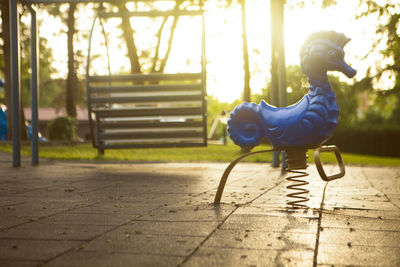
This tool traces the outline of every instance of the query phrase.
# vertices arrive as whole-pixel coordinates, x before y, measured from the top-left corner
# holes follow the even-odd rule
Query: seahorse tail
[[[231,112],[230,117],[228,121],[228,130],[230,137],[234,142],[236,144],[243,148],[245,147],[252,148],[260,144],[261,141],[265,136],[261,122],[260,114],[259,109],[260,111],[260,106],[254,103],[249,103],[245,102],[238,106]]]

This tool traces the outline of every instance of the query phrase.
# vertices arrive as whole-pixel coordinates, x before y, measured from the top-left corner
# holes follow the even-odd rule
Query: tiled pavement
[[[278,169],[273,169],[267,164],[240,163],[233,171],[227,183],[221,204],[216,206],[212,204],[220,176],[227,164],[217,163],[103,163],[48,161],[42,160],[39,166],[32,167],[26,158],[20,168],[11,168],[11,155],[0,152],[0,266],[242,266],[400,266],[400,168],[346,166],[346,176],[327,185],[319,178],[314,165],[309,166],[308,187],[310,193],[309,210],[293,212],[285,209],[287,182]]]

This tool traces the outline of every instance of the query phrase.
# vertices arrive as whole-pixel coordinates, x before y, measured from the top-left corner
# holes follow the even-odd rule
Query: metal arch
[[[277,149],[273,149],[269,150],[263,150],[252,152],[247,153],[242,155],[229,164],[227,168],[225,170],[220,180],[216,195],[214,199],[214,204],[220,204],[220,202],[222,195],[227,179],[229,175],[232,170],[236,165],[238,163],[243,159],[247,157],[255,154],[271,152],[280,151]]]
[[[201,43],[202,41],[201,48],[201,57],[202,79],[202,94],[203,99],[202,104],[203,112],[203,129],[206,134],[207,132],[207,103],[206,99],[207,93],[206,89],[207,87],[207,81],[206,77],[207,77],[206,67],[207,63],[206,58],[206,38],[205,19],[203,9],[203,2],[202,0],[200,6],[201,16],[202,30]],[[207,137],[205,134],[204,138],[204,142],[207,146]]]
[[[107,53],[107,57],[108,69],[109,76],[111,76],[111,71],[110,60],[109,51],[108,40],[103,23],[100,16],[96,16],[93,21],[89,36],[89,40],[87,57],[86,74],[86,92],[87,102],[88,118],[92,140],[92,145],[97,148],[97,143],[95,139],[94,131],[93,126],[93,122],[91,114],[92,113],[91,108],[92,104],[90,98],[89,86],[90,58],[91,52],[92,38],[97,18],[101,27],[104,38]]]

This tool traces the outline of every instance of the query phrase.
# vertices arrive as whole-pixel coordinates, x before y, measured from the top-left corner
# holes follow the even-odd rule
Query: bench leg
[[[104,155],[104,148],[98,148],[98,155]]]

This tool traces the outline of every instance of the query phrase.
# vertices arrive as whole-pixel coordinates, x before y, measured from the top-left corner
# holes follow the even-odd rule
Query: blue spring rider
[[[344,165],[339,152],[336,146],[320,147],[331,136],[338,123],[339,110],[335,94],[328,80],[327,71],[340,71],[350,78],[354,77],[357,72],[344,61],[344,46],[350,39],[343,34],[332,31],[324,31],[311,34],[305,41],[300,52],[302,72],[307,75],[310,86],[309,91],[299,102],[291,106],[279,108],[262,101],[260,105],[245,102],[235,108],[228,121],[228,131],[231,139],[242,148],[253,148],[259,144],[266,136],[274,149],[248,153],[243,155],[229,165],[222,178],[214,203],[219,203],[227,177],[235,164],[243,158],[256,153],[285,150],[287,155],[288,171],[307,168],[305,152],[309,148],[316,148],[315,155],[317,168],[322,178],[327,181],[339,178],[344,176]],[[319,152],[334,151],[337,158],[341,172],[330,176],[326,175],[321,164]],[[303,191],[287,196],[301,199],[287,203],[294,208],[305,208],[300,202],[304,202],[309,199],[299,195],[309,192],[299,187],[300,183],[288,189]],[[309,183],[301,180],[290,180],[304,183],[302,185]]]

